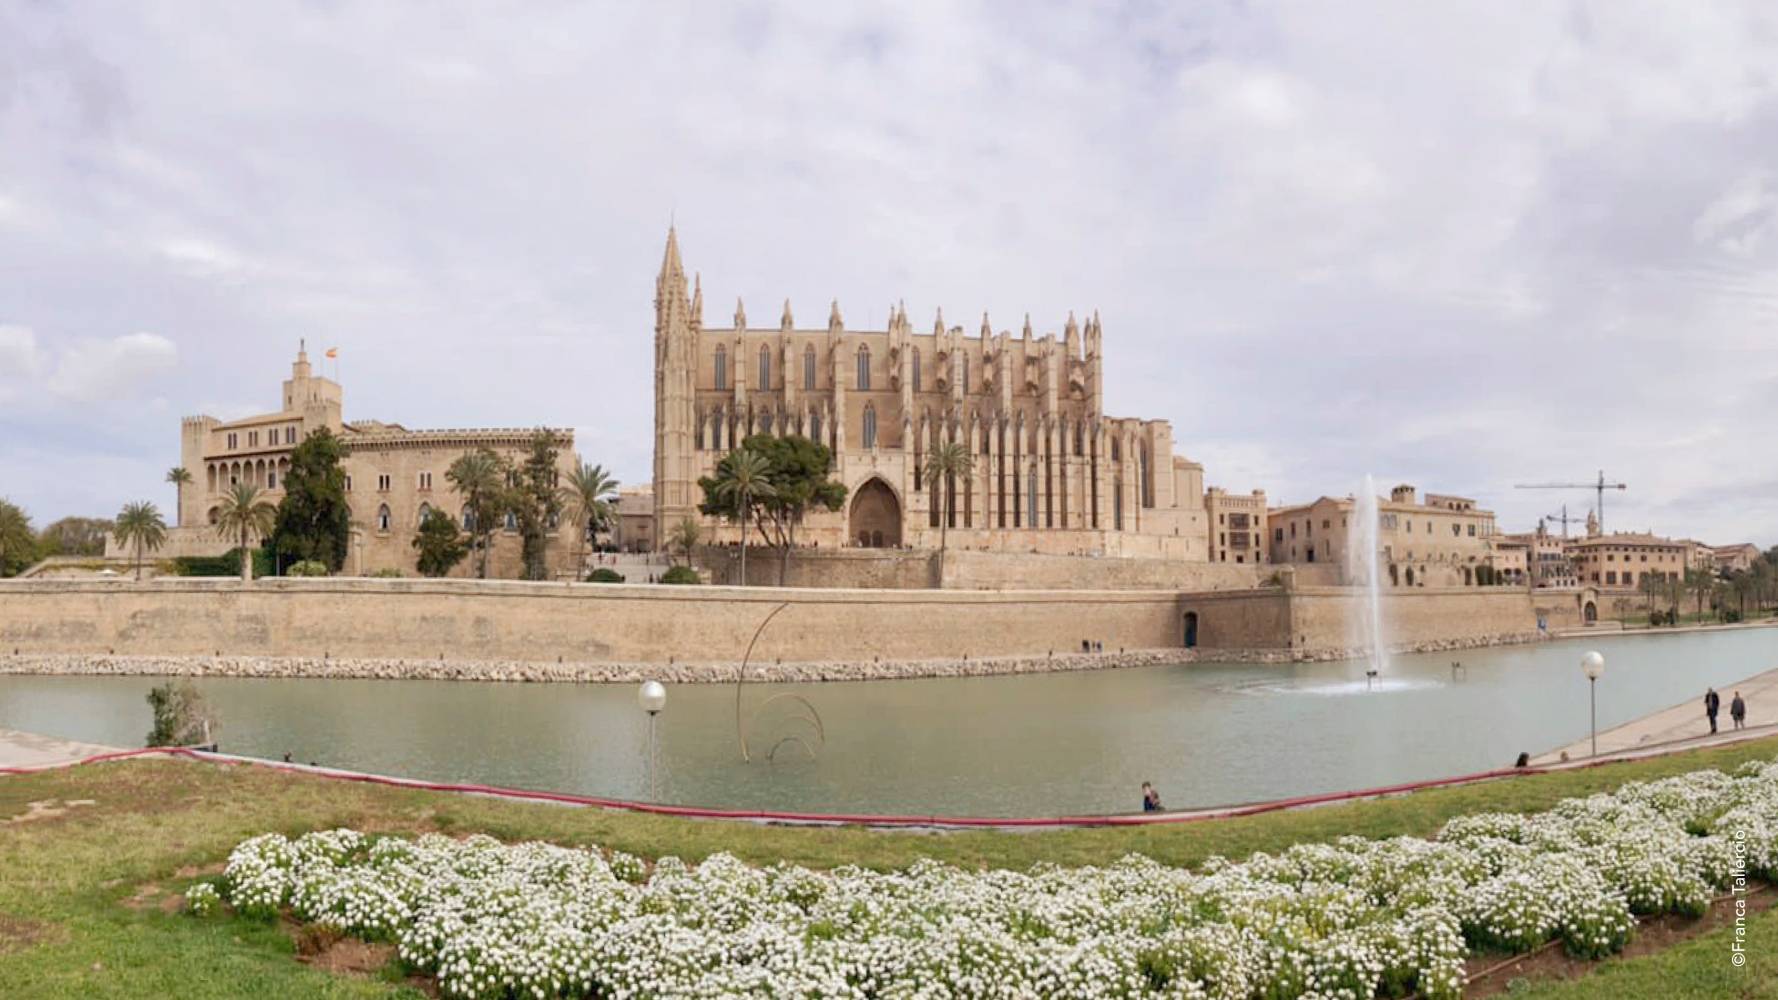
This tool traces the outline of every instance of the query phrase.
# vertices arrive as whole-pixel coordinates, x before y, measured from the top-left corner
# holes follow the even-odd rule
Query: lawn
[[[1024,868],[1037,861],[1098,865],[1135,851],[1172,864],[1196,864],[1214,853],[1231,857],[1339,836],[1430,835],[1452,816],[1488,810],[1538,811],[1563,798],[1612,788],[1627,781],[1778,756],[1778,738],[1651,760],[1436,790],[1382,800],[1244,818],[1161,826],[1034,832],[892,833],[850,828],[789,828],[665,818],[354,784],[251,767],[152,759],[0,779],[0,896],[0,996],[383,996],[411,994],[414,988],[373,976],[342,976],[299,964],[286,930],[241,919],[196,920],[174,912],[176,893],[219,863],[239,840],[268,830],[292,834],[344,825],[367,831],[485,833],[504,840],[537,839],[569,844],[596,844],[652,858],[672,854],[694,861],[721,849],[756,864],[784,860],[815,867],[852,864],[895,869],[926,855],[962,865]],[[1707,935],[1661,954],[1613,962],[1580,983],[1535,985],[1526,996],[1778,996],[1778,917],[1767,914],[1754,919],[1752,967],[1733,971],[1723,934]]]

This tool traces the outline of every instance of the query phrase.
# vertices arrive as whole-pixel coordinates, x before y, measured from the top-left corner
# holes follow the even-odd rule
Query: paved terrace
[[[1680,704],[1598,733],[1598,750],[1601,757],[1625,754],[1657,747],[1672,749],[1677,745],[1706,746],[1732,742],[1752,736],[1768,735],[1778,728],[1778,668],[1717,688],[1721,701],[1717,735],[1711,736],[1703,706],[1704,688],[1700,688],[1694,697]],[[1584,738],[1534,758],[1532,763],[1539,766],[1558,763],[1565,752],[1572,761],[1591,756],[1591,739]],[[1733,729],[1729,713],[1730,702],[1738,689],[1747,705],[1746,729],[1738,732]]]
[[[32,768],[71,763],[92,756],[114,752],[117,748],[65,740],[43,735],[0,728],[0,767],[17,767]]]

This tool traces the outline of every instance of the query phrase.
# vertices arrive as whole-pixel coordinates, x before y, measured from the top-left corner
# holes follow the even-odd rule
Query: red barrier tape
[[[1540,769],[1502,769],[1358,790],[1323,793],[1197,812],[1113,815],[1010,818],[789,812],[785,811],[720,809],[636,802],[628,800],[464,783],[444,783],[314,767],[179,748],[148,748],[105,753],[63,763],[31,767],[0,767],[0,774],[22,774],[148,756],[170,756],[213,763],[246,764],[331,779],[429,791],[475,794],[504,798],[550,802],[674,817],[780,823],[888,827],[1017,828],[1136,826],[1241,817],[1324,804],[1401,794],[1421,789],[1469,783],[1540,772]],[[1601,760],[1579,765],[1588,767],[1612,762]]]

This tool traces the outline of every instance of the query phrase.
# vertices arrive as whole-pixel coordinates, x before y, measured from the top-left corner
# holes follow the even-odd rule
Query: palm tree
[[[771,468],[769,459],[759,452],[742,449],[730,453],[718,464],[715,489],[716,495],[727,508],[729,515],[739,521],[741,530],[740,551],[740,583],[746,585],[747,523],[752,514],[755,500],[776,494],[775,488],[768,478]]]
[[[216,527],[219,534],[230,540],[237,540],[241,551],[242,582],[250,582],[252,578],[252,555],[249,545],[252,537],[268,535],[275,527],[277,507],[261,498],[261,488],[245,483],[236,483],[224,494],[217,513]]]
[[[944,508],[940,515],[941,535],[941,547],[939,561],[939,585],[942,589],[944,555],[948,539],[948,525],[955,515],[955,501],[956,479],[970,475],[973,467],[973,458],[965,445],[955,441],[938,443],[927,456],[924,472],[929,489],[935,489],[937,484],[943,484],[945,489]]]
[[[618,481],[599,465],[581,462],[576,470],[570,473],[567,481],[559,490],[566,513],[570,521],[579,524],[581,528],[577,538],[575,568],[578,579],[584,560],[582,546],[590,534],[595,541],[598,528],[609,521],[611,514],[610,498],[616,493]]]
[[[445,476],[464,499],[466,508],[473,514],[474,522],[471,531],[472,541],[481,548],[478,577],[487,578],[488,552],[497,512],[495,500],[503,487],[501,464],[497,455],[484,447],[463,454],[450,465]]]
[[[193,477],[188,470],[181,466],[170,469],[166,474],[165,481],[176,486],[176,500],[175,525],[182,525],[183,493],[183,487],[193,482]]]
[[[695,519],[688,516],[681,519],[671,530],[668,537],[669,551],[673,548],[679,548],[684,555],[685,562],[688,567],[692,565],[692,552],[702,537],[701,527]]]
[[[116,519],[114,533],[119,541],[133,548],[135,556],[135,573],[137,581],[141,579],[143,550],[154,551],[161,547],[165,539],[167,527],[162,516],[152,502],[139,501],[125,504]]]

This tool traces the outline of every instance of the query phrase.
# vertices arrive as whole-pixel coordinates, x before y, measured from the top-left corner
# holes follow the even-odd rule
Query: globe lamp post
[[[1605,664],[1603,655],[1596,650],[1587,652],[1582,658],[1581,667],[1583,673],[1589,681],[1592,756],[1597,757],[1596,688],[1596,682],[1603,675]]]
[[[650,680],[642,684],[638,692],[638,704],[648,714],[649,722],[648,745],[648,767],[651,801],[659,801],[658,787],[656,775],[656,717],[664,708],[667,696],[666,687],[657,681]]]

